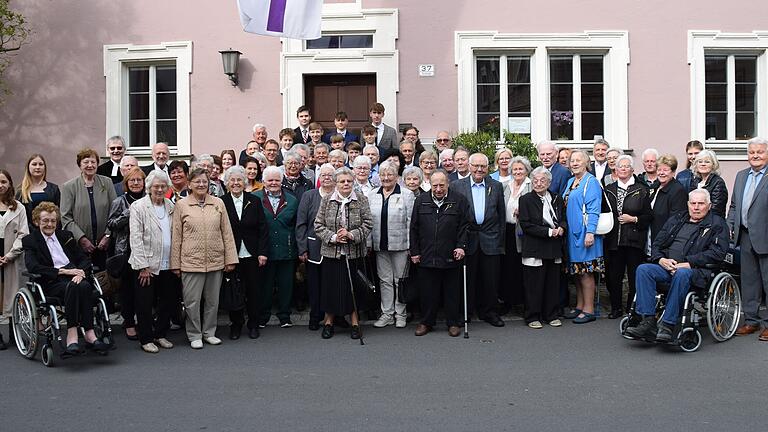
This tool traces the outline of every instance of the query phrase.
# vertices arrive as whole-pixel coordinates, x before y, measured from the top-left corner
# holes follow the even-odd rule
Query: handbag
[[[418,297],[418,287],[416,279],[416,272],[418,268],[417,266],[411,267],[410,258],[406,263],[405,269],[402,277],[398,278],[396,285],[396,292],[397,298],[400,303],[413,303]]]
[[[128,260],[128,255],[124,253],[119,253],[107,258],[105,265],[107,273],[112,277],[116,279],[121,278],[127,264]]]
[[[245,308],[245,292],[240,277],[239,272],[235,270],[229,273],[225,273],[220,291],[219,302],[219,308],[224,310],[233,311],[238,311]]]
[[[598,223],[596,229],[595,234],[600,235],[604,235],[609,233],[612,231],[614,224],[614,215],[610,203],[605,197],[604,192],[601,187],[601,213],[599,214]],[[583,223],[586,228],[588,220],[585,205],[583,201],[582,205]],[[584,199],[586,199],[586,193],[589,182],[589,179],[584,187],[583,192]],[[604,212],[602,208],[602,203],[607,203],[608,211]]]

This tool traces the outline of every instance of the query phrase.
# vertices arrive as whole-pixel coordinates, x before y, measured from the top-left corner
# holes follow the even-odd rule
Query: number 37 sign
[[[435,75],[435,68],[434,64],[421,64],[417,67],[419,67],[419,76],[422,77],[431,77]]]

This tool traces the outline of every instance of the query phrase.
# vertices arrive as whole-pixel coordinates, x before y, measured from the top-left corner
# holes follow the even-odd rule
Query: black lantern
[[[242,53],[240,51],[229,49],[229,50],[219,51],[222,56],[222,60],[223,64],[224,72],[229,78],[233,86],[238,86],[238,72],[239,58]]]

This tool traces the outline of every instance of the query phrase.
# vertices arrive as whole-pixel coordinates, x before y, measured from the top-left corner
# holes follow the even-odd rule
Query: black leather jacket
[[[716,214],[724,218],[725,218],[728,198],[728,190],[725,181],[719,175],[712,173],[708,178],[704,187],[710,194],[710,198],[712,205],[712,211]],[[698,185],[701,181],[701,177],[695,176],[691,181],[689,192],[698,188]]]
[[[629,186],[623,202],[622,213],[639,218],[636,223],[619,224],[618,219],[619,215],[617,206],[618,192],[618,182],[612,183],[605,187],[606,196],[611,206],[614,216],[614,229],[604,237],[604,250],[615,250],[620,246],[630,247],[645,250],[647,239],[647,233],[653,219],[653,212],[651,208],[651,202],[650,191],[644,182],[636,177],[633,185]]]

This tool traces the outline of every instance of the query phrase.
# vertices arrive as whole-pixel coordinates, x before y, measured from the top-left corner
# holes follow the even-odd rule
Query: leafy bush
[[[482,130],[474,132],[463,132],[453,137],[454,147],[462,146],[469,150],[470,154],[475,153],[482,153],[486,155],[493,164],[496,150],[502,146],[506,146],[516,155],[524,156],[530,160],[532,167],[536,167],[542,164],[538,160],[536,147],[531,141],[529,136],[504,132],[504,142],[499,142],[497,133]],[[489,167],[490,172],[495,171],[496,167]]]

